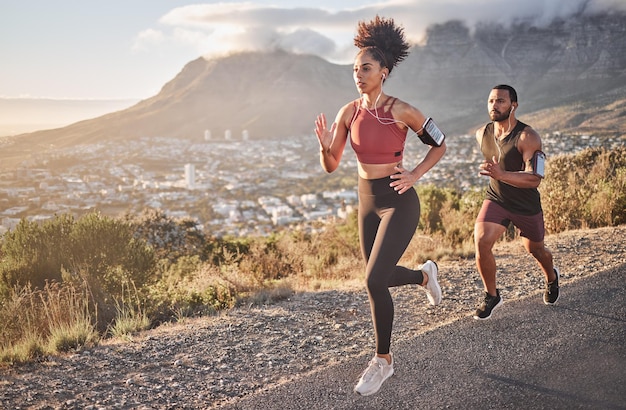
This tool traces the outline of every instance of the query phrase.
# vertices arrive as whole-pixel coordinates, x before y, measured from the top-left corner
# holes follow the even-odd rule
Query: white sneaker
[[[437,305],[441,303],[442,299],[442,292],[437,280],[438,267],[436,263],[431,260],[429,260],[419,268],[428,275],[428,281],[424,289],[425,289],[427,293],[427,297],[431,305]]]
[[[371,395],[378,392],[384,381],[393,375],[394,371],[393,366],[393,355],[391,364],[388,364],[386,359],[376,356],[371,360],[354,389],[355,392],[360,395],[365,396]]]

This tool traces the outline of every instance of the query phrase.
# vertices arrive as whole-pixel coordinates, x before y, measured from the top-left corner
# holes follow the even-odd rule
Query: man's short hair
[[[492,88],[495,89],[504,90],[508,90],[510,96],[511,102],[517,102],[517,93],[515,89],[511,86],[505,84],[501,84],[494,87]]]

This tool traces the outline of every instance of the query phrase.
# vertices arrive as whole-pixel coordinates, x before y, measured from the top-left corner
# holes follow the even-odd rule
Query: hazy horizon
[[[80,121],[98,117],[113,112],[125,109],[135,104],[139,100],[125,99],[97,100],[93,99],[58,99],[32,98],[0,98],[0,138],[32,132],[63,127]]]

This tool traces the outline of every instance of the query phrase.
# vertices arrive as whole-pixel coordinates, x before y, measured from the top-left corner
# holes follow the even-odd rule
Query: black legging
[[[392,328],[394,316],[394,307],[389,288],[409,284],[421,284],[424,280],[422,272],[397,265],[417,229],[420,213],[420,203],[416,192],[413,188],[400,195],[389,185],[393,180],[388,177],[372,180],[359,178],[358,186],[359,194],[359,211],[358,218],[361,249],[366,262],[366,280],[376,340],[376,353],[381,354],[388,354],[390,350]]]

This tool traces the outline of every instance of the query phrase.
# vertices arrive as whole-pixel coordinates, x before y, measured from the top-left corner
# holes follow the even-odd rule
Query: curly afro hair
[[[360,53],[369,52],[372,57],[391,72],[394,67],[408,56],[409,45],[405,38],[403,27],[396,26],[393,19],[380,18],[377,14],[375,18],[369,22],[359,21],[357,28],[357,33],[354,39],[354,45],[361,49]]]

